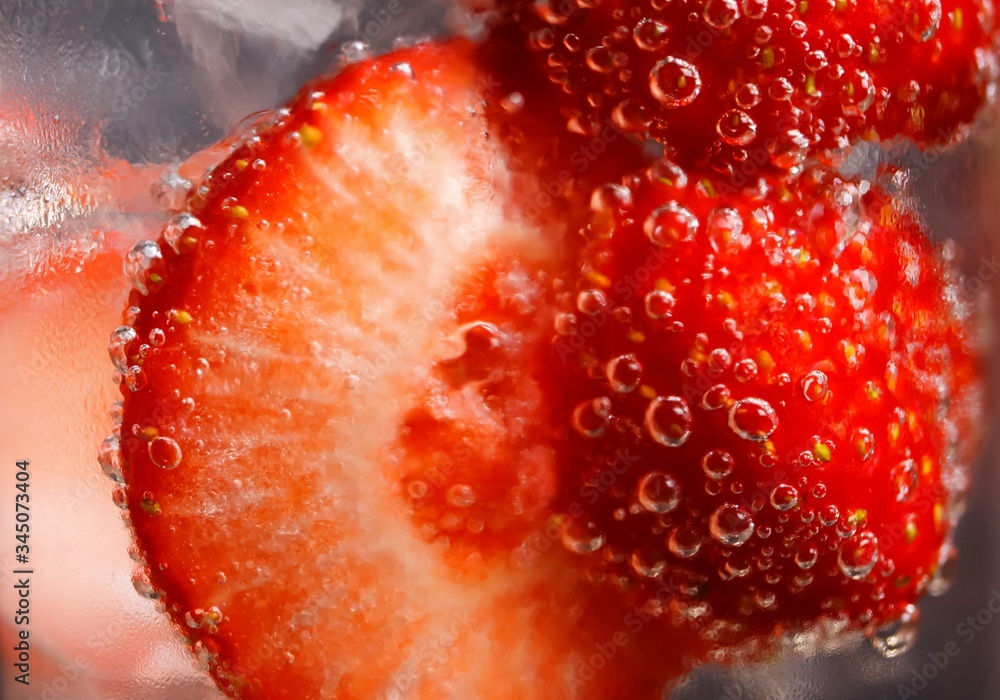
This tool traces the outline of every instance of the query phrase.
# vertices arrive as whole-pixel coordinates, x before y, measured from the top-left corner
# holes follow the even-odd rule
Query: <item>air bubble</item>
[[[632,391],[639,385],[642,375],[642,367],[635,355],[629,354],[616,357],[609,362],[606,368],[606,376],[613,391],[620,393],[627,393]]]
[[[680,490],[676,481],[668,474],[658,471],[654,471],[645,475],[639,483],[637,490],[637,497],[639,502],[647,511],[655,513],[667,513],[673,511],[678,505],[680,498]]]
[[[807,543],[799,548],[794,557],[795,564],[802,570],[807,570],[811,568],[817,563],[819,552],[815,544]]]
[[[903,502],[910,499],[914,496],[919,480],[919,475],[917,465],[915,461],[911,459],[907,459],[897,465],[891,470],[890,475],[891,483],[893,487],[895,498],[897,502]]]
[[[778,417],[768,402],[759,398],[747,398],[737,402],[731,407],[729,415],[729,426],[738,436],[749,441],[760,442],[766,441],[778,427]]]
[[[135,289],[144,295],[148,294],[147,280],[146,273],[156,261],[162,259],[162,254],[158,245],[152,241],[144,240],[135,244],[127,254],[124,263],[124,270],[127,277]]]
[[[798,505],[799,499],[799,494],[798,489],[789,484],[780,484],[772,490],[770,497],[770,502],[773,507],[780,511],[785,511],[793,509]]]
[[[124,483],[123,468],[123,463],[121,458],[119,437],[111,436],[104,439],[98,451],[98,461],[105,475],[117,483]]]
[[[676,302],[672,294],[662,290],[653,290],[646,295],[645,300],[645,306],[647,314],[650,318],[658,320],[666,318],[670,316]]]
[[[714,251],[719,254],[729,251],[738,251],[746,248],[749,241],[748,237],[743,234],[744,223],[738,211],[730,207],[720,207],[713,210],[708,216],[706,224],[706,234]]]
[[[652,547],[639,547],[632,552],[629,559],[629,563],[633,571],[638,575],[647,578],[657,578],[663,573],[666,563],[660,551]]]
[[[128,370],[132,360],[129,356],[129,347],[138,337],[135,329],[130,326],[122,326],[113,331],[108,346],[109,355],[114,366],[120,373],[125,374]]]
[[[748,540],[754,531],[754,524],[750,512],[741,506],[733,504],[724,504],[716,509],[709,518],[709,530],[713,537],[722,544],[729,546],[740,546]]]
[[[728,476],[734,468],[735,460],[728,451],[720,449],[714,449],[706,452],[702,458],[701,463],[704,473],[710,478],[714,480],[721,480]]]
[[[157,600],[163,596],[163,592],[159,590],[152,584],[143,566],[134,568],[131,578],[132,585],[138,594],[142,597],[151,600]]]
[[[873,648],[884,658],[891,659],[901,656],[913,647],[919,634],[920,622],[920,613],[919,608],[912,604],[908,604],[899,618],[869,629],[867,636]]]
[[[585,437],[598,437],[604,432],[610,419],[611,401],[606,397],[599,397],[594,399],[580,403],[573,411],[572,425],[577,432]]]
[[[667,545],[669,550],[676,556],[683,558],[690,558],[696,555],[702,546],[702,537],[694,530],[687,527],[678,527],[673,530],[668,538]]]
[[[727,386],[723,384],[717,384],[705,391],[700,402],[703,409],[709,411],[713,411],[721,409],[725,407],[730,399],[730,392]]]
[[[817,402],[821,401],[826,397],[828,390],[828,379],[826,374],[818,369],[805,374],[801,382],[803,394],[808,401],[813,402]]]
[[[604,311],[608,305],[608,301],[606,295],[599,290],[595,289],[581,291],[577,298],[577,307],[579,311],[588,315],[594,316]]]
[[[472,505],[475,501],[475,494],[473,490],[470,486],[462,484],[456,484],[449,489],[447,493],[447,499],[450,504],[456,507],[462,508],[466,508]]]
[[[594,523],[583,524],[571,518],[567,518],[561,534],[561,540],[565,548],[573,553],[584,554],[592,553],[600,549],[604,543],[604,537]]]
[[[690,210],[675,202],[671,202],[654,210],[644,221],[643,229],[648,240],[658,246],[666,247],[682,243],[687,243],[694,239],[698,229],[698,219]]]
[[[700,93],[702,85],[701,77],[694,65],[683,59],[676,57],[669,57],[662,60],[655,65],[650,74],[650,90],[653,96],[667,108],[677,108],[689,105],[697,98]]]
[[[638,48],[647,51],[656,51],[661,49],[668,43],[668,29],[667,25],[652,19],[646,18],[639,21],[636,25],[633,31],[633,38]]]
[[[853,580],[862,580],[871,573],[879,559],[878,540],[871,532],[862,532],[847,539],[841,546],[838,558],[838,564],[844,575]]]
[[[689,406],[683,398],[678,396],[656,397],[649,405],[645,413],[645,426],[651,438],[658,443],[670,447],[679,447],[683,445],[691,434],[692,416]]]
[[[752,380],[757,376],[758,370],[756,362],[750,359],[745,359],[736,363],[734,370],[734,375],[739,382],[747,382]]]
[[[716,131],[725,143],[732,146],[745,146],[749,144],[756,138],[757,130],[756,122],[745,112],[739,109],[732,109],[723,114],[716,125]]]
[[[163,239],[175,252],[180,253],[182,248],[182,240],[187,236],[193,236],[199,231],[203,232],[204,228],[199,219],[187,212],[183,212],[172,217],[166,224],[163,230]]]
[[[737,0],[708,0],[704,6],[703,15],[704,21],[711,27],[718,30],[725,30],[732,26],[740,16],[740,10]]]

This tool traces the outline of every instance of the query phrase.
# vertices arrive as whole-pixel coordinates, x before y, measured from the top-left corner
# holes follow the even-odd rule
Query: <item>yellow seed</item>
[[[657,393],[655,389],[651,386],[647,385],[643,385],[639,387],[639,392],[642,397],[650,400],[656,397]]]
[[[855,523],[859,523],[863,521],[867,518],[867,511],[864,509],[857,509],[851,516],[851,521]]]
[[[895,580],[894,584],[897,588],[901,588],[905,587],[909,585],[911,581],[911,577],[908,575],[904,575],[899,577]]]
[[[765,350],[760,350],[756,356],[758,367],[766,373],[770,373],[774,368],[775,364],[773,359],[769,352]]]
[[[921,471],[924,476],[930,476],[933,470],[933,461],[930,456],[924,455],[921,460]]]
[[[891,423],[888,428],[889,432],[890,443],[896,443],[900,437],[901,429],[898,423]]]
[[[611,284],[611,280],[605,275],[598,272],[592,271],[586,274],[588,279],[596,285],[605,288],[610,288]]]
[[[832,452],[829,446],[823,443],[817,442],[814,446],[813,453],[817,460],[825,463],[830,461],[832,458]]]
[[[322,139],[322,131],[316,127],[307,124],[302,126],[298,131],[298,135],[303,146],[307,148],[312,148],[319,144]]]
[[[236,205],[231,208],[231,214],[234,218],[241,219],[247,219],[249,216],[249,212],[244,206],[240,205]]]
[[[635,343],[642,343],[645,339],[645,335],[641,331],[632,331],[627,334],[627,338],[631,341]]]
[[[172,320],[181,325],[186,325],[191,323],[193,319],[190,313],[184,310],[173,310],[171,313]]]
[[[246,159],[240,159],[235,162],[236,168],[241,171],[245,170],[249,164]]]
[[[150,515],[157,516],[162,512],[159,504],[155,501],[151,499],[141,499],[140,505],[143,510]]]
[[[762,55],[762,63],[764,68],[769,69],[773,67],[774,63],[774,49],[769,46],[763,50]]]
[[[150,442],[154,439],[159,436],[159,432],[157,428],[152,426],[148,426],[143,428],[138,431],[138,437],[146,442]]]
[[[159,285],[162,281],[162,276],[157,273],[150,273],[148,276],[149,281]]]
[[[907,522],[905,529],[905,534],[907,542],[911,545],[915,540],[918,533],[917,529],[916,524],[912,522]]]

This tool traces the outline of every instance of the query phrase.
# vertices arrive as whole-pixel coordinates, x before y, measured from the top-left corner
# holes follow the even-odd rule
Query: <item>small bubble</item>
[[[671,447],[679,447],[683,445],[691,434],[692,416],[689,406],[683,398],[678,396],[666,396],[653,399],[645,412],[645,426],[650,436],[655,441],[660,444]]]
[[[768,8],[768,0],[741,0],[741,4],[743,15],[751,19],[762,19]]]
[[[705,4],[703,12],[703,20],[711,27],[718,30],[725,30],[732,26],[740,16],[740,7],[736,0],[708,0]]]
[[[137,566],[133,571],[131,581],[136,592],[142,597],[151,600],[157,600],[163,596],[163,592],[158,590],[151,582],[143,566]]]
[[[647,314],[650,318],[658,320],[666,318],[670,316],[675,305],[676,301],[673,295],[668,292],[660,290],[653,290],[646,295],[645,300],[645,306]]]
[[[683,558],[690,558],[696,555],[700,549],[702,544],[702,538],[695,530],[685,527],[678,527],[673,530],[668,538],[667,547],[676,556]]]
[[[734,374],[737,380],[743,382],[747,382],[752,380],[757,376],[758,370],[756,362],[750,359],[745,359],[736,363],[734,370]]]
[[[801,546],[796,552],[794,556],[794,560],[796,565],[803,570],[807,570],[811,568],[817,563],[819,552],[815,544],[807,543]]]
[[[117,483],[124,483],[123,466],[121,455],[119,438],[115,436],[111,436],[104,439],[99,449],[98,456],[98,460],[104,474]]]
[[[701,406],[704,410],[711,411],[718,410],[726,406],[730,398],[730,392],[727,386],[723,384],[718,384],[709,388],[703,395],[701,401]]]
[[[867,635],[872,646],[883,658],[892,659],[901,656],[913,647],[919,635],[920,621],[920,613],[919,608],[912,604],[908,604],[901,615],[897,619],[869,628]]]
[[[471,506],[475,501],[475,495],[474,491],[470,486],[462,484],[457,484],[448,489],[447,498],[449,503],[456,507],[463,508]]]
[[[629,354],[616,357],[609,362],[606,368],[606,375],[611,388],[618,393],[627,393],[632,391],[639,385],[642,375],[642,367],[635,355]]]
[[[703,456],[701,462],[704,473],[710,478],[714,480],[719,480],[723,479],[731,473],[734,467],[735,462],[733,457],[728,451],[720,449],[713,449],[706,452]]]
[[[798,489],[791,485],[787,484],[780,484],[773,489],[770,495],[770,501],[772,506],[779,511],[786,511],[794,508],[798,505],[799,499],[799,494]]]
[[[716,131],[725,143],[732,146],[745,146],[749,144],[756,138],[757,130],[757,124],[747,113],[739,109],[732,109],[722,115],[716,125]]]
[[[565,548],[573,553],[586,554],[598,551],[604,545],[604,536],[594,523],[580,523],[574,519],[567,517],[561,533],[561,540]]]
[[[114,366],[120,373],[125,374],[128,370],[131,360],[129,347],[138,337],[135,329],[130,326],[121,326],[114,331],[111,336],[108,347],[109,355]]]
[[[654,471],[647,474],[640,480],[637,490],[637,497],[639,502],[647,511],[655,513],[667,513],[673,511],[678,505],[680,498],[680,490],[676,481],[668,474],[658,471]]]
[[[716,509],[709,518],[709,530],[713,537],[722,544],[729,546],[740,546],[748,540],[754,531],[754,524],[750,512],[741,506],[732,504],[724,504]]]
[[[145,374],[139,366],[132,366],[127,369],[124,375],[125,384],[130,391],[137,392],[145,388],[148,384],[148,380]]]
[[[838,558],[838,564],[844,575],[853,580],[862,580],[871,573],[879,559],[878,540],[872,533],[865,531],[847,539],[841,546]]]
[[[158,260],[162,259],[162,254],[158,245],[152,241],[144,240],[135,244],[127,254],[124,263],[124,270],[127,277],[135,289],[144,295],[148,294],[147,279],[146,274],[150,267]]]
[[[739,401],[732,405],[729,414],[729,426],[737,435],[744,439],[757,442],[763,442],[771,436],[778,426],[778,418],[770,404],[761,398],[747,398]]]
[[[801,385],[803,394],[808,401],[813,402],[821,401],[826,397],[828,390],[828,379],[826,374],[819,370],[815,370],[806,374],[801,381]]]
[[[594,399],[582,402],[573,410],[572,424],[575,430],[584,437],[598,437],[603,433],[610,419],[611,401],[608,397],[599,397]]]
[[[182,253],[182,240],[187,236],[193,236],[197,238],[198,234],[204,231],[204,227],[198,218],[187,212],[183,212],[174,216],[165,224],[162,235],[164,240],[175,252]]]
[[[693,64],[681,58],[675,57],[667,57],[656,64],[650,74],[650,90],[654,98],[668,108],[677,108],[689,105],[697,98],[701,91],[702,81],[700,74]]]
[[[637,548],[632,552],[629,559],[629,563],[633,571],[638,575],[647,578],[657,578],[663,573],[666,563],[661,552],[655,548],[647,546]]]
[[[591,316],[599,314],[607,308],[608,302],[606,295],[598,289],[589,289],[579,293],[577,299],[577,307],[579,311]]]
[[[891,469],[890,476],[896,501],[901,502],[907,501],[913,497],[917,488],[919,480],[919,474],[917,465],[915,461],[911,459],[907,459]]]
[[[633,31],[633,38],[636,46],[642,50],[649,51],[656,51],[661,49],[667,44],[669,31],[668,26],[654,19],[644,18],[637,23]]]
[[[743,234],[744,223],[738,211],[730,207],[718,207],[709,214],[706,225],[706,235],[715,253],[737,252],[746,248],[749,242],[749,237]]]
[[[685,207],[675,202],[671,202],[654,210],[644,221],[643,228],[645,234],[649,241],[658,246],[666,247],[689,242],[693,240],[697,232],[699,223],[697,218]]]

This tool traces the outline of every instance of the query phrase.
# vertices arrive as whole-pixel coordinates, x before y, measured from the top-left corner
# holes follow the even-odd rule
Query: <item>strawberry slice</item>
[[[648,641],[653,631],[626,627],[624,601],[583,584],[566,561],[549,505],[556,492],[556,463],[539,376],[544,373],[554,312],[550,280],[565,267],[563,235],[568,217],[550,203],[575,189],[554,194],[520,165],[551,160],[563,147],[532,122],[488,124],[483,99],[495,86],[467,43],[455,42],[394,53],[312,85],[269,123],[261,124],[209,178],[156,244],[141,242],[130,256],[135,292],[110,350],[122,377],[124,408],[118,435],[131,522],[148,569],[147,595],[159,597],[223,692],[239,698],[491,698],[612,697],[619,689],[647,696],[680,671],[687,656],[678,652],[655,664],[664,647]],[[533,130],[532,143],[515,138]],[[507,132],[509,143],[489,137]]]
[[[899,654],[915,635],[918,596],[944,588],[954,569],[953,527],[963,508],[979,406],[976,362],[965,303],[946,251],[931,245],[918,224],[888,196],[811,169],[794,190],[768,178],[736,191],[661,160],[640,176],[601,189],[573,283],[562,296],[555,355],[561,360],[562,416],[574,429],[559,448],[560,506],[591,577],[727,646],[788,631],[866,629],[886,654]]]
[[[946,143],[963,133],[995,89],[997,33],[993,3],[980,0],[923,0],[796,3],[789,0],[685,0],[639,3],[617,0],[594,3],[518,0],[498,3],[506,16],[499,33],[515,33],[560,97],[569,130],[594,134],[610,123],[627,132],[647,134],[663,142],[681,165],[707,164],[725,173],[752,175],[762,168],[796,169],[809,153],[841,149],[857,138],[890,139],[900,134],[923,144]]]

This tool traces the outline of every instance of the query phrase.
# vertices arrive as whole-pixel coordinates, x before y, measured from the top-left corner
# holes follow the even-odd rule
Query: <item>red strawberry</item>
[[[487,122],[482,109],[487,85],[468,44],[419,47],[360,65],[308,87],[275,122],[261,126],[208,179],[158,244],[138,245],[131,257],[136,289],[124,325],[112,338],[111,354],[123,376],[120,443],[129,514],[148,569],[137,585],[162,601],[225,693],[240,698],[609,698],[622,691],[645,697],[681,670],[698,645],[677,640],[673,650],[653,627],[626,625],[626,600],[585,584],[568,561],[550,505],[557,487],[545,397],[540,389],[554,316],[550,279],[564,264],[562,210],[538,206],[547,190],[517,164],[551,157],[564,146],[537,129],[515,152],[492,134],[529,131]]]
[[[963,131],[995,89],[997,33],[993,3],[986,0],[905,0],[887,3],[874,0],[850,0],[809,3],[786,0],[710,0],[570,2],[519,0],[498,3],[513,16],[514,29],[558,92],[569,130],[589,134],[612,122],[624,131],[650,135],[665,144],[675,161],[686,165],[707,163],[722,172],[796,168],[811,151],[841,148],[859,137],[890,139],[901,134],[922,144],[948,142]]]
[[[918,596],[943,587],[953,563],[952,529],[962,509],[977,412],[976,362],[970,343],[966,304],[944,251],[930,244],[919,225],[890,198],[813,170],[793,189],[766,178],[749,189],[724,191],[664,160],[640,176],[598,191],[575,281],[566,287],[554,351],[565,367],[555,380],[563,389],[561,418],[574,425],[559,450],[560,505],[589,576],[726,646],[764,635],[813,629],[824,618],[838,629],[870,628],[914,617]]]

